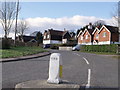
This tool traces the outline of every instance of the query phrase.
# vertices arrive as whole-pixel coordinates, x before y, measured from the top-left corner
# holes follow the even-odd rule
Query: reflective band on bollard
[[[62,65],[60,65],[59,76],[61,79],[62,77],[62,67],[63,69]]]

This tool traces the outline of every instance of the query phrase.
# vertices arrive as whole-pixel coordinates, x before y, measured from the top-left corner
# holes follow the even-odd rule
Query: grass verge
[[[1,54],[0,52],[0,58],[8,58],[17,57],[29,55],[35,54],[43,52],[45,52],[47,51],[39,47],[11,47],[11,49],[0,49]]]

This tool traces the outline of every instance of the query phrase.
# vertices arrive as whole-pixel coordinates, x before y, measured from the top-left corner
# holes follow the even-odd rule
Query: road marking
[[[83,57],[83,58],[88,65],[89,63],[87,59]],[[79,56],[80,56],[80,55],[76,53],[72,53]]]
[[[75,53],[73,54],[80,56],[79,54]]]
[[[83,57],[83,58],[86,62],[88,65],[89,63],[87,59]]]
[[[86,85],[85,88],[90,88],[90,84],[91,76],[91,69],[88,69],[88,80]],[[89,64],[88,60],[84,57],[83,58],[87,64]],[[76,53],[72,53],[79,56],[80,56],[80,55]]]
[[[91,76],[91,69],[88,69],[88,81],[86,87],[86,88],[90,88],[90,84]]]

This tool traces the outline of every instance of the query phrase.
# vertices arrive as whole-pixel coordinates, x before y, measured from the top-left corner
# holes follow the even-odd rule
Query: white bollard
[[[49,83],[53,83],[58,84],[62,82],[61,78],[62,76],[62,58],[60,53],[53,53],[53,55],[52,53],[50,57],[49,68],[49,77],[47,81]]]

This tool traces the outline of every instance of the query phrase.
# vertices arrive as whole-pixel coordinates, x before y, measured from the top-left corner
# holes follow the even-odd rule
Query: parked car
[[[75,50],[79,51],[81,46],[82,45],[78,44],[72,48],[73,51],[77,51]]]
[[[46,48],[50,48],[50,44],[44,44],[43,46],[44,50]]]

